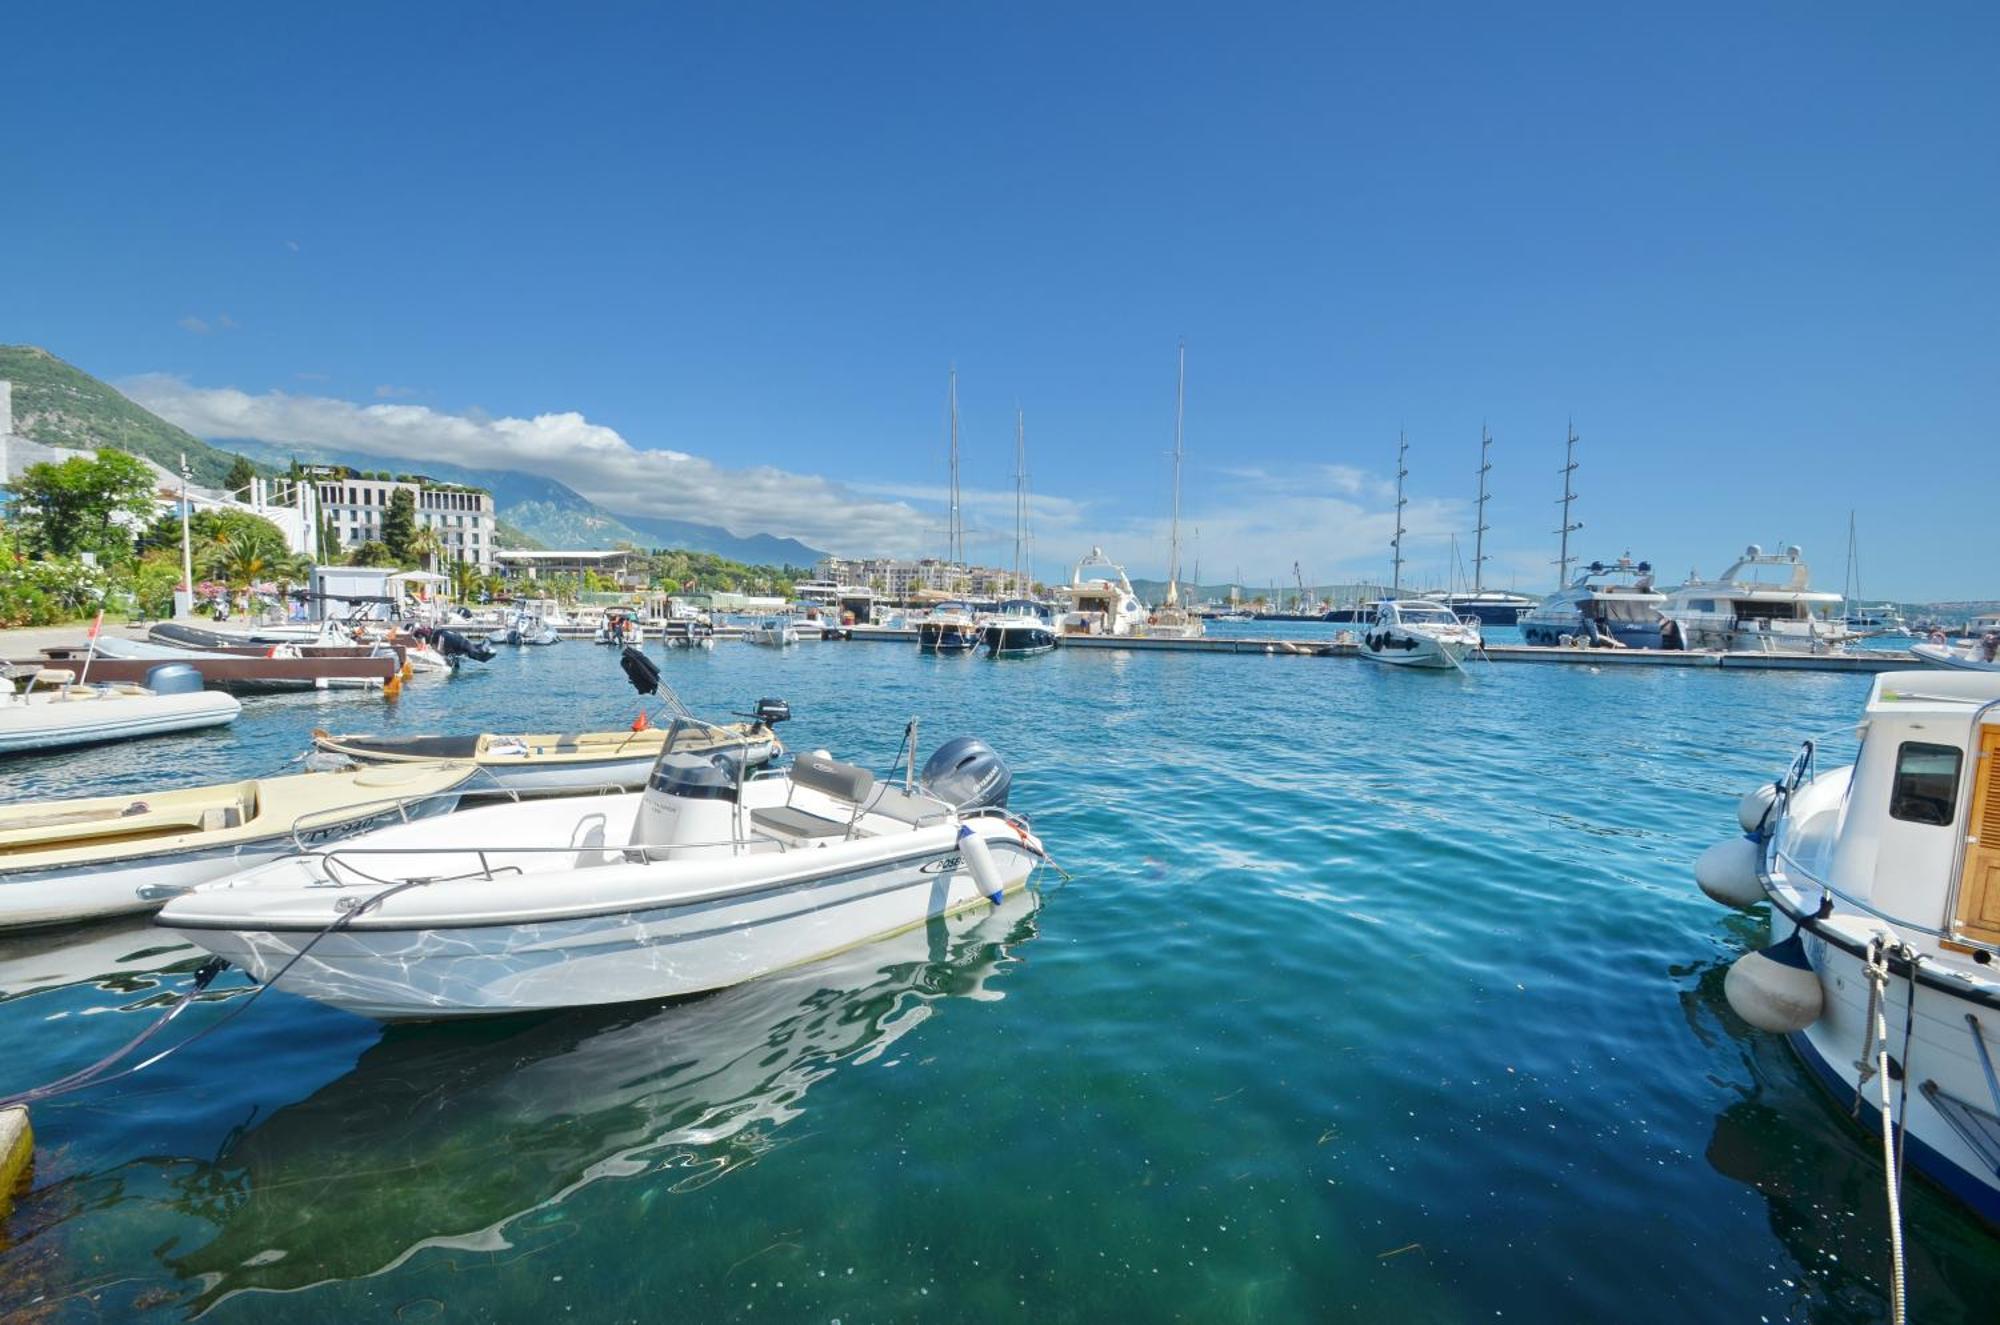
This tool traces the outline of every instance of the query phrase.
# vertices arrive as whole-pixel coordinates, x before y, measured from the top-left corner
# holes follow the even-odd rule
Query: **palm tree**
[[[435,559],[443,555],[444,547],[435,530],[428,525],[418,528],[408,542],[408,553],[419,562],[425,571],[435,571]]]

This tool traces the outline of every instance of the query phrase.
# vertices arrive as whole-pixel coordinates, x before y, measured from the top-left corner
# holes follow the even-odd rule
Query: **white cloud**
[[[209,333],[211,328],[208,322],[201,318],[193,315],[188,315],[178,320],[178,325],[185,330],[198,335],[204,335]]]
[[[425,456],[472,468],[514,469],[558,480],[612,511],[718,524],[738,535],[765,533],[788,536],[846,555],[917,555],[925,552],[924,517],[905,502],[870,500],[832,480],[763,466],[730,470],[683,451],[637,448],[611,428],[593,424],[576,412],[543,414],[530,418],[490,418],[444,413],[425,406],[386,403],[367,405],[326,397],[199,388],[170,375],[148,375],[120,384],[130,398],[199,436],[355,451],[420,464]]]
[[[374,396],[381,400],[410,398],[420,394],[419,388],[383,384],[374,387]]]

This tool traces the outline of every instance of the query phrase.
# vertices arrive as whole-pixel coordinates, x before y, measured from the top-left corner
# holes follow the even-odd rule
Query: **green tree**
[[[275,543],[281,551],[286,547],[284,535],[273,522],[248,511],[226,510],[196,510],[189,519],[190,542],[198,558],[203,548],[240,533]],[[141,555],[167,548],[177,555],[181,544],[181,523],[178,511],[169,511],[158,517],[138,535],[137,550]]]
[[[398,565],[414,560],[412,544],[417,532],[415,496],[408,488],[399,488],[392,494],[381,520],[381,540],[388,550],[389,558]]]
[[[223,487],[233,495],[239,494],[252,485],[257,475],[256,467],[245,457],[236,454],[223,482]]]
[[[22,543],[31,556],[71,557],[88,551],[108,560],[124,560],[132,554],[133,538],[129,524],[154,514],[157,484],[152,469],[128,453],[104,448],[93,457],[75,456],[61,462],[32,464],[8,488]]]
[[[331,564],[337,561],[341,552],[341,544],[337,526],[331,516],[322,515],[320,525],[320,547],[322,559]]]
[[[417,529],[409,544],[409,556],[417,561],[425,571],[435,571],[437,562],[444,552],[444,546],[436,531],[428,525]]]
[[[373,566],[378,567],[393,564],[397,561],[383,542],[371,539],[360,544],[347,556],[346,564],[353,566]]]

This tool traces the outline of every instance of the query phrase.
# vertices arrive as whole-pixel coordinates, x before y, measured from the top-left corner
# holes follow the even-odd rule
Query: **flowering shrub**
[[[103,603],[109,583],[103,570],[68,558],[46,558],[0,564],[0,627],[35,626],[55,624],[91,614]]]

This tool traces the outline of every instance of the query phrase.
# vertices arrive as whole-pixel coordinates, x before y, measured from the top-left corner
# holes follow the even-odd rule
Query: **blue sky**
[[[1849,507],[1857,509],[1866,592],[1901,597],[2000,596],[1992,497],[2000,416],[2000,10],[1990,5],[1448,6],[633,6],[37,7],[12,14],[0,97],[0,341],[38,343],[193,425],[509,462],[562,477],[607,503],[795,535],[844,552],[941,550],[945,371],[958,365],[976,555],[1008,557],[1013,408],[1025,409],[1044,575],[1099,541],[1139,574],[1164,569],[1175,339],[1188,340],[1186,511],[1208,581],[1385,574],[1389,475],[1398,428],[1408,429],[1418,578],[1443,574],[1449,530],[1467,530],[1481,420],[1494,430],[1493,580],[1545,587],[1565,420],[1577,422],[1584,551],[1716,572],[1743,543],[1799,542],[1838,589]]]

